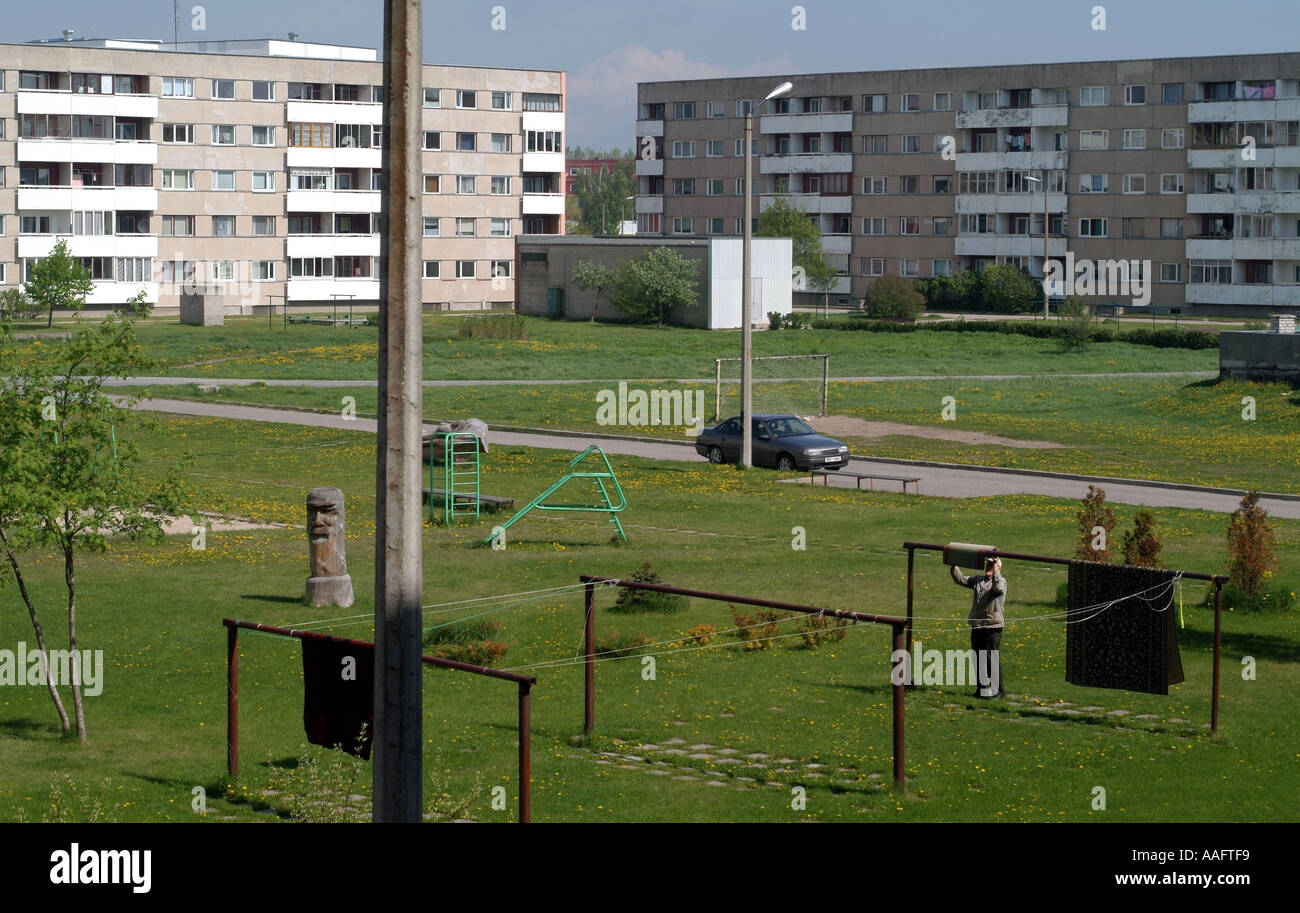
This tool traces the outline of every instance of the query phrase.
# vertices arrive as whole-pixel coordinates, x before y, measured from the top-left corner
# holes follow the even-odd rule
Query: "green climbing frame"
[[[443,505],[443,520],[445,525],[451,525],[458,514],[467,515],[471,509],[476,520],[480,515],[481,502],[480,493],[480,443],[477,435],[470,432],[441,432],[434,434],[430,441],[429,478],[430,493],[429,500],[429,516],[431,521],[435,519],[434,503],[439,490],[435,486],[436,461],[434,455],[434,442],[441,437],[443,458],[442,464],[443,486],[441,490]]]
[[[619,537],[626,543],[627,538],[617,515],[628,507],[624,494],[606,456],[598,445],[590,445],[569,463],[570,471],[483,539],[480,544],[486,545],[533,510],[589,512],[605,512],[616,528]],[[575,479],[594,479],[603,504],[548,504],[545,500]],[[593,453],[597,455],[604,467],[604,471],[572,471]]]

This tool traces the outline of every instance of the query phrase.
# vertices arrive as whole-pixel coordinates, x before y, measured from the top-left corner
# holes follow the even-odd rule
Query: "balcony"
[[[1235,147],[1210,147],[1206,148],[1190,148],[1187,153],[1187,162],[1190,169],[1205,169],[1222,170],[1245,166],[1246,162],[1241,159],[1241,150]],[[1264,167],[1272,165],[1272,149],[1256,149],[1257,160],[1251,163],[1251,167]]]
[[[312,234],[289,236],[286,241],[286,256],[306,258],[345,256],[380,256],[380,239],[378,235],[364,234]]]
[[[563,215],[565,211],[565,195],[561,193],[542,194],[534,193],[525,193],[522,197],[522,214],[526,216],[533,215]]]
[[[784,193],[780,194],[760,194],[760,211],[770,208],[779,199],[787,201],[801,211],[810,214],[848,214],[852,212],[852,196],[847,194],[839,195],[824,195],[816,193]]]
[[[48,255],[60,240],[67,241],[70,255],[87,257],[158,257],[159,237],[152,235],[73,235],[63,233],[43,235],[21,235],[18,239],[17,249],[19,258],[40,258]]]
[[[638,195],[635,201],[635,212],[638,214],[660,214],[664,212],[663,195]]]
[[[664,172],[663,159],[643,159],[639,157],[635,161],[635,174],[638,176],[662,176]]]
[[[956,129],[978,129],[1030,127],[1064,126],[1068,124],[1069,107],[1065,105],[1051,105],[1013,108],[1000,108],[960,111],[956,113]]]
[[[59,91],[20,90],[17,94],[17,114],[45,114],[109,116],[123,118],[158,119],[158,98],[151,95],[84,94]]]
[[[1043,210],[1042,194],[1026,193],[1004,193],[1002,194],[958,194],[955,200],[955,210],[958,214],[969,213],[1029,213],[1040,214]],[[1049,212],[1064,213],[1068,208],[1068,195],[1063,193],[1050,193],[1048,203]]]
[[[648,136],[655,137],[663,137],[664,133],[664,120],[638,120],[636,123],[636,137],[643,137]]]
[[[379,300],[379,280],[375,278],[345,278],[322,277],[320,278],[290,278],[286,284],[286,295],[289,301],[331,301],[335,295],[342,296],[351,296],[354,302],[370,302]]]
[[[152,211],[157,209],[157,191],[154,187],[133,186],[111,187],[31,186],[19,186],[17,193],[17,207],[18,211],[31,210],[45,210]]]
[[[1188,108],[1188,121],[1192,123],[1223,123],[1300,120],[1300,97],[1279,99],[1239,99],[1235,100],[1189,103]]]
[[[852,253],[853,237],[851,234],[828,234],[822,235],[822,249],[823,253],[834,254],[848,254]]]
[[[1185,301],[1190,304],[1243,305],[1277,308],[1291,308],[1300,307],[1300,285],[1252,284],[1210,284],[1190,283],[1185,286]]]
[[[1185,254],[1189,260],[1300,260],[1300,238],[1288,237],[1284,238],[1191,238],[1186,241]]]
[[[346,169],[357,168],[378,169],[382,167],[382,149],[377,147],[344,147],[323,148],[305,147],[288,147],[286,155],[287,166],[318,169]]]
[[[383,104],[349,102],[289,100],[286,105],[286,122],[291,123],[320,123],[367,124],[378,125],[383,123]]]
[[[853,173],[852,153],[797,153],[765,155],[759,159],[759,174],[812,173]]]
[[[1214,213],[1230,211],[1243,214],[1266,213],[1300,213],[1300,192],[1292,191],[1264,191],[1246,190],[1228,193],[1196,193],[1187,195],[1187,212],[1192,213]]]
[[[848,133],[853,130],[853,114],[849,112],[838,112],[834,113],[808,113],[773,115],[759,115],[759,134]]]
[[[379,213],[382,205],[382,193],[378,191],[362,190],[291,190],[287,192],[286,212],[333,212],[356,213]]]
[[[525,152],[522,157],[522,172],[529,173],[542,173],[557,174],[565,172],[565,156],[563,152]]]
[[[1043,251],[1043,238],[1041,234],[1035,235],[969,234],[955,236],[954,253],[958,256],[1018,256],[1022,257],[1041,256]],[[1067,238],[1055,237],[1050,238],[1048,248],[1050,256],[1064,258],[1067,252]]]
[[[95,281],[91,292],[86,298],[86,304],[101,305],[124,304],[143,290],[147,302],[157,304],[159,297],[159,284],[155,282],[135,282]]]
[[[39,139],[19,139],[17,143],[16,156],[17,161],[46,162],[83,162],[125,164],[157,164],[157,145],[149,142],[61,138],[43,138]]]
[[[1008,170],[1033,171],[1044,170],[1066,170],[1068,166],[1068,151],[1028,151],[960,152],[956,154],[955,171],[985,171]]]

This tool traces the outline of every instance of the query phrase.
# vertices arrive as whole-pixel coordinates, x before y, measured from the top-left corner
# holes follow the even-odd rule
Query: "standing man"
[[[1000,558],[990,558],[986,561],[984,575],[964,576],[954,564],[951,571],[954,582],[973,589],[972,604],[968,619],[971,630],[971,646],[975,654],[977,689],[974,696],[980,698],[1004,698],[1000,665],[1000,644],[1004,619],[1004,608],[1007,584],[1001,573]]]

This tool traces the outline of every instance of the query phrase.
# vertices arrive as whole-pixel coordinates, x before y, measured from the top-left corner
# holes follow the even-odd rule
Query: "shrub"
[[[1267,511],[1259,505],[1260,493],[1253,489],[1244,496],[1239,507],[1232,514],[1227,532],[1230,582],[1250,600],[1259,599],[1263,594],[1272,571],[1277,568],[1276,548],[1277,542],[1275,533],[1267,518]]]
[[[468,621],[436,627],[426,633],[423,641],[425,648],[432,648],[432,655],[442,658],[482,666],[491,666],[509,650],[508,644],[492,638],[501,628],[500,624],[489,621]]]
[[[868,290],[864,299],[865,310],[870,317],[912,320],[925,309],[925,299],[912,280],[896,276],[882,276],[874,281]]]
[[[783,315],[779,312],[769,312],[767,316],[769,321],[768,330],[778,330],[782,328],[784,321]]]
[[[458,330],[460,336],[466,338],[513,339],[527,339],[527,321],[522,316],[513,314],[498,314],[484,317],[468,317],[461,320]]]
[[[1065,348],[1071,351],[1082,351],[1092,342],[1097,332],[1093,325],[1088,305],[1081,298],[1069,297],[1060,306],[1059,336]]]
[[[619,594],[611,611],[626,613],[671,613],[679,611],[688,605],[688,600],[683,596],[647,590],[620,588]],[[632,582],[651,584],[662,584],[661,578],[651,567],[649,560],[645,560],[641,566],[632,576]]]
[[[652,643],[652,639],[644,633],[625,635],[616,630],[611,630],[606,633],[597,633],[595,641],[595,653],[603,657],[616,657],[632,655],[643,651],[645,647]]]
[[[1076,559],[1099,562],[1109,562],[1112,558],[1109,539],[1110,531],[1114,528],[1116,521],[1113,511],[1105,503],[1105,491],[1090,484],[1077,515],[1080,528],[1080,533],[1075,555]],[[1093,549],[1094,529],[1099,526],[1104,529],[1103,549]]]
[[[18,288],[14,287],[0,292],[0,321],[20,320],[33,319],[40,313],[38,306]]]
[[[1223,586],[1223,606],[1226,610],[1256,612],[1285,611],[1292,609],[1297,605],[1297,594],[1284,586],[1270,587],[1265,586],[1253,597],[1230,582]],[[1209,584],[1204,599],[1204,607],[1212,609],[1214,605],[1214,588]]]
[[[860,318],[855,315],[855,319],[834,321],[816,318],[811,325],[819,329],[892,333],[911,333],[919,330],[943,332],[974,333],[998,333],[1020,335],[1035,338],[1061,338],[1063,331],[1060,321],[970,321],[958,320],[928,321],[921,325]],[[1091,337],[1094,342],[1108,342],[1119,341],[1162,348],[1218,349],[1218,335],[1210,332],[1167,329],[1156,330],[1137,328],[1119,331],[1112,327],[1092,327]]]
[[[701,624],[688,629],[686,633],[691,639],[693,643],[700,645],[705,645],[712,642],[715,638],[715,626],[707,624]]]
[[[1032,312],[1040,307],[1043,301],[1042,286],[1034,282],[1025,271],[1012,264],[998,264],[987,268],[978,273],[978,297],[982,310],[1001,313],[1025,313]]]
[[[510,649],[506,643],[498,641],[480,641],[461,644],[454,643],[444,644],[434,650],[433,655],[440,658],[486,667],[490,667]]]
[[[766,649],[780,633],[780,624],[793,617],[790,613],[770,610],[760,610],[752,617],[741,614],[732,606],[733,621],[739,630],[737,631],[746,651]]]
[[[1121,543],[1124,563],[1128,565],[1155,568],[1163,567],[1160,558],[1162,543],[1155,530],[1155,518],[1149,511],[1141,510],[1136,515],[1134,529],[1124,533]]]
[[[816,649],[825,643],[837,643],[843,641],[846,635],[850,620],[819,614],[806,615],[800,627],[800,637],[804,645],[811,649]]]

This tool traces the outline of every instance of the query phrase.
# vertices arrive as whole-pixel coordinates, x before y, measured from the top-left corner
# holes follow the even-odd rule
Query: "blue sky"
[[[426,62],[559,69],[569,72],[569,143],[608,148],[633,146],[635,84],[646,80],[858,70],[1289,51],[1300,50],[1300,5],[1294,0],[1010,0],[802,0],[805,29],[793,30],[793,0],[462,0],[424,0],[424,54]],[[381,0],[181,0],[181,40],[282,37],[295,30],[306,40],[377,47],[382,37]],[[85,0],[61,0],[55,4],[6,3],[4,42],[56,37],[67,27],[83,37],[173,37],[173,0],[134,0],[130,4]],[[200,2],[205,10],[206,32],[191,31],[191,9]],[[1106,8],[1106,30],[1094,30],[1092,8],[1100,4]],[[493,30],[494,7],[505,8],[505,30]]]

